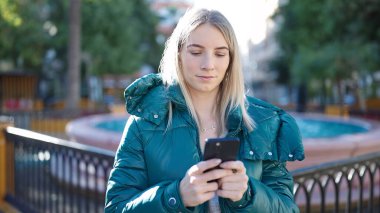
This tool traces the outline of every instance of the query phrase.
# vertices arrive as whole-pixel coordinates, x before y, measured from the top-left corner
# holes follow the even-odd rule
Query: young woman
[[[294,120],[282,110],[255,98],[245,96],[245,91],[237,41],[233,29],[225,17],[217,11],[201,9],[191,9],[182,17],[166,45],[160,68],[161,73],[144,76],[133,83],[125,90],[126,108],[130,115],[124,131],[122,140],[116,154],[114,166],[109,179],[107,191],[105,212],[122,212],[126,211],[139,212],[299,212],[292,195],[293,181],[285,166],[286,161],[301,160],[305,157],[298,128]],[[203,160],[203,152],[206,139],[217,137],[238,137],[241,141],[238,160],[221,163],[220,159]]]

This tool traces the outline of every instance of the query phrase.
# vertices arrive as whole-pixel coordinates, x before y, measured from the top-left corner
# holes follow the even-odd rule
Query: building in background
[[[243,67],[245,78],[246,83],[248,88],[250,89],[249,94],[253,95],[256,97],[281,106],[288,106],[293,99],[294,99],[290,89],[286,86],[277,84],[277,77],[278,79],[277,73],[272,70],[271,71],[270,62],[275,56],[279,50],[278,44],[276,42],[274,34],[276,29],[276,24],[269,20],[268,19],[266,35],[264,40],[259,43],[255,44],[251,41],[248,42],[248,53],[245,55],[243,55]]]
[[[285,86],[280,85],[276,82],[277,78],[277,73],[270,69],[270,61],[275,57],[279,50],[279,48],[275,38],[275,33],[278,26],[278,23],[271,18],[272,15],[278,7],[280,1],[271,0],[273,1],[261,1],[261,15],[256,17],[262,22],[256,24],[259,26],[263,24],[261,31],[255,36],[250,38],[247,43],[247,49],[246,53],[243,53],[243,69],[245,77],[245,81],[249,90],[249,94],[280,106],[288,106],[293,98],[289,91],[291,91]],[[258,20],[250,20],[254,23]],[[252,25],[251,27],[257,27]]]

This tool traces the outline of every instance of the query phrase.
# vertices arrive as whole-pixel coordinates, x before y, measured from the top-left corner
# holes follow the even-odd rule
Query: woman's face
[[[210,93],[217,93],[220,84],[224,78],[230,61],[228,45],[221,32],[215,27],[209,24],[204,24],[199,26],[191,32],[189,38],[183,46],[180,52],[180,61],[182,68],[184,79],[189,89],[191,94]]]

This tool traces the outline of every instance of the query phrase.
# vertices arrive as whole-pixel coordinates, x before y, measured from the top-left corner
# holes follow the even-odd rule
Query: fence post
[[[11,126],[13,126],[13,120],[11,117],[1,116],[0,117],[0,204],[4,204],[4,198],[6,194],[6,187],[7,179],[6,181],[7,176],[6,165],[6,146],[5,131],[6,127]]]

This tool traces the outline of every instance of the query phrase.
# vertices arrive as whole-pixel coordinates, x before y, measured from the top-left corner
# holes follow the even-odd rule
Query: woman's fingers
[[[221,164],[220,165],[221,168],[231,171],[232,174],[221,178],[218,181],[219,186],[219,190],[217,191],[217,195],[221,197],[228,198],[233,201],[237,201],[241,199],[248,187],[248,177],[246,174],[246,170],[244,164],[240,161],[228,161],[230,162],[225,162]]]
[[[219,190],[236,191],[245,191],[247,188],[247,184],[243,184],[239,182],[227,182],[225,183],[219,184]]]
[[[206,183],[212,181],[221,179],[230,175],[233,174],[231,170],[219,169],[214,169],[212,170],[207,172],[199,175],[196,175],[190,176],[190,183],[193,184],[201,184]]]
[[[231,173],[234,175],[229,175],[221,178],[217,181],[221,184],[221,183],[230,182],[236,182],[247,183],[248,181],[248,176],[245,174],[235,173]]]
[[[213,169],[221,163],[221,159],[210,159],[212,160],[203,161],[191,167],[187,172],[185,176],[180,183],[180,194],[183,202],[185,206],[189,207],[198,205],[212,198],[215,194],[219,187],[217,182],[208,182],[211,180],[219,179],[231,173],[232,175],[232,171],[228,170],[220,169]]]
[[[219,197],[228,198],[234,202],[241,200],[241,199],[243,196],[245,191],[241,191],[227,190],[218,190],[216,193]]]
[[[220,197],[228,198],[234,201],[240,200],[244,193],[247,189],[248,179],[244,165],[241,161],[232,161],[221,163],[221,159],[210,159],[212,160],[203,161],[191,167],[181,181],[180,186],[180,192],[182,200],[185,206],[196,206],[212,198],[217,192]]]
[[[243,162],[239,161],[228,161],[226,162],[225,162],[219,165],[221,168],[225,169],[229,169],[233,171],[233,173],[237,173],[244,174],[246,173],[246,170],[244,165]]]
[[[203,186],[202,187],[203,192],[216,192],[214,191],[218,190],[219,186],[217,182],[212,182],[208,183]]]
[[[201,175],[202,179],[207,182],[215,180],[221,179],[230,175],[233,174],[231,170],[219,169],[215,169]]]
[[[190,168],[188,172],[190,176],[191,175],[199,175],[203,173],[207,170],[217,167],[221,162],[221,160],[219,159],[209,159],[211,160],[203,161],[202,161],[195,165]]]

